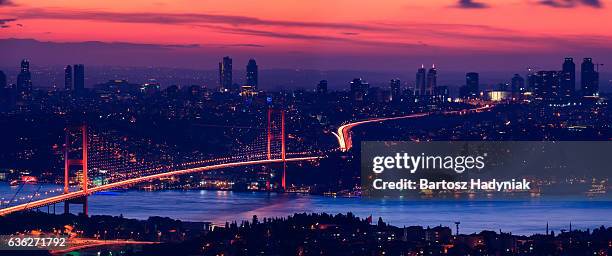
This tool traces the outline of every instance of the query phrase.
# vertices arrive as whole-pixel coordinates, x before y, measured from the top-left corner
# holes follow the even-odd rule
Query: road
[[[334,133],[338,141],[339,145],[339,149],[344,152],[352,148],[351,129],[359,125],[370,123],[381,122],[386,121],[415,118],[424,117],[432,114],[434,112],[425,112],[423,113],[419,113],[402,116],[392,117],[376,118],[370,119],[349,123],[343,125],[338,128],[337,133]],[[485,105],[487,106],[477,108],[443,112],[443,114],[465,114],[473,112],[480,112],[489,109],[494,106],[490,105]]]

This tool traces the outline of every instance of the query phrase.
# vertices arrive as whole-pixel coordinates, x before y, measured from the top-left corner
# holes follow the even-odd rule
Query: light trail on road
[[[338,141],[340,150],[345,152],[352,148],[351,129],[359,125],[370,123],[380,122],[387,121],[405,119],[424,117],[432,114],[434,112],[426,112],[422,113],[419,113],[403,116],[392,117],[376,118],[349,123],[343,125],[338,128],[336,133],[333,133],[336,137]],[[466,114],[472,112],[480,112],[484,110],[488,109],[492,107],[492,105],[485,105],[487,106],[472,109],[468,109],[451,111],[446,111],[442,114]]]

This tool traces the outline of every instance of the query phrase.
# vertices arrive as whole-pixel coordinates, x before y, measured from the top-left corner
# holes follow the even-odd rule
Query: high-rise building
[[[222,62],[219,62],[219,85],[225,90],[233,90],[232,73],[232,59],[228,56],[227,56],[222,59]]]
[[[599,73],[595,69],[595,65],[592,61],[592,58],[584,58],[584,59],[581,65],[581,92],[583,96],[593,96],[598,95],[599,87]]]
[[[390,81],[391,99],[393,101],[399,101],[401,98],[401,83],[400,79],[396,78],[397,79],[391,79]]]
[[[426,70],[424,67],[424,65],[422,65],[421,68],[418,69],[416,74],[415,89],[415,95],[425,95],[426,87]]]
[[[468,72],[470,73],[466,73],[466,85],[468,89],[469,96],[472,97],[477,97],[479,94],[479,74],[474,72]]]
[[[85,82],[84,65],[82,64],[74,64],[73,67],[74,80],[73,81],[74,86],[73,88],[76,94],[80,94],[84,92],[85,90]]]
[[[350,83],[350,90],[354,100],[359,101],[363,101],[365,96],[366,96],[369,88],[369,83],[368,83],[364,81],[360,78],[354,78]]]
[[[525,84],[525,80],[518,74],[514,74],[514,75],[511,80],[511,91],[514,93],[522,93],[526,91]]]
[[[560,76],[561,72],[555,71],[539,71],[532,75],[532,92],[536,99],[547,100],[551,100],[558,99],[561,91],[560,88]]]
[[[434,88],[437,87],[437,70],[433,64],[431,70],[430,68],[427,74],[427,80],[426,93],[424,94],[429,95],[433,95],[434,93]]]
[[[7,79],[6,74],[2,71],[0,69],[0,89],[8,87],[7,86]]]
[[[67,65],[64,70],[65,76],[64,86],[65,90],[71,90],[73,86],[73,72],[72,67],[71,65]]]
[[[564,61],[560,75],[561,96],[565,97],[569,97],[573,96],[575,91],[576,75],[575,65],[573,61],[573,58],[567,57]]]
[[[258,67],[255,60],[254,59],[250,59],[246,67],[246,85],[251,86],[255,89],[259,88],[258,87]]]
[[[319,94],[326,94],[328,90],[328,81],[326,80],[321,80],[317,85],[316,93],[317,92]]]
[[[20,90],[27,90],[31,89],[32,85],[31,74],[29,67],[30,67],[29,61],[26,59],[21,60],[20,72],[17,77],[17,89]]]
[[[437,103],[441,103],[446,102],[449,97],[449,93],[450,94],[448,86],[436,86],[434,89],[432,99],[433,102]]]

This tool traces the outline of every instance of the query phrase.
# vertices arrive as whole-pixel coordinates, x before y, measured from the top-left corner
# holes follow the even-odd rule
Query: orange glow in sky
[[[405,0],[365,1],[357,0],[320,0],[298,1],[276,0],[173,0],[128,0],[86,1],[56,0],[37,1],[1,0],[0,20],[3,20],[0,39],[15,38],[57,42],[77,42],[92,41],[184,46],[196,48],[200,47],[249,48],[264,54],[316,53],[321,54],[368,55],[386,55],[394,53],[414,56],[429,55],[452,55],[460,51],[481,54],[509,54],[535,51],[553,54],[560,52],[583,49],[587,52],[610,51],[612,39],[610,2],[591,0],[506,0],[502,1],[484,0],[472,1],[450,0],[409,1]]]

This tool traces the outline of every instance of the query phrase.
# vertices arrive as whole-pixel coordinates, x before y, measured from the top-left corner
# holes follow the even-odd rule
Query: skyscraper
[[[401,82],[400,80],[396,78],[397,79],[391,79],[390,81],[391,99],[393,101],[399,101],[401,98]]]
[[[65,76],[65,90],[71,90],[73,85],[73,74],[72,67],[71,65],[67,65],[64,70]]]
[[[532,88],[533,94],[537,99],[546,100],[553,100],[558,98],[561,91],[560,88],[560,79],[559,79],[561,72],[555,71],[539,71],[532,76]]]
[[[437,87],[437,71],[434,64],[432,66],[431,70],[430,68],[427,74],[427,80],[426,95],[433,95],[434,93],[434,88]]]
[[[317,92],[319,94],[326,94],[328,90],[328,81],[326,80],[321,80],[317,85],[316,93]]]
[[[259,88],[258,87],[258,67],[255,60],[254,59],[250,59],[246,67],[246,85],[251,86],[255,89]]]
[[[465,74],[465,85],[467,86],[469,94],[473,97],[478,96],[478,92],[480,85],[480,77],[478,73],[472,72]]]
[[[525,80],[518,74],[514,74],[514,75],[511,80],[511,91],[514,93],[522,93],[526,91],[525,84]]]
[[[477,98],[479,95],[479,74],[474,72],[468,72],[470,73],[466,73],[466,82],[465,86],[461,87],[460,90],[460,96],[464,98]]]
[[[221,89],[229,90],[233,90],[232,73],[232,59],[228,56],[227,56],[222,59],[222,62],[219,62],[219,85],[223,88]]]
[[[4,72],[0,70],[0,89],[7,87],[7,78]]]
[[[593,96],[598,94],[599,86],[599,73],[595,69],[594,65],[591,58],[584,58],[584,59],[581,65],[581,92],[583,96]]]
[[[559,96],[566,97],[571,97],[574,93],[575,89],[576,77],[575,65],[572,58],[567,57],[569,58],[565,58],[560,75],[560,79],[561,95]]]
[[[426,87],[426,70],[424,67],[424,65],[422,65],[421,68],[418,69],[416,75],[415,90],[415,94],[418,95],[425,95]]]
[[[73,64],[74,84],[74,90],[76,94],[80,94],[84,92],[85,88],[85,84],[84,65],[82,64],[75,64],[74,66]]]
[[[350,90],[354,100],[359,101],[363,101],[366,95],[369,88],[369,83],[368,83],[364,81],[360,78],[354,78],[350,83]]]
[[[441,103],[446,102],[449,97],[449,93],[450,94],[448,86],[436,86],[434,89],[433,95],[432,97],[432,101],[436,103]]]
[[[20,72],[17,77],[17,89],[20,90],[27,90],[31,89],[32,84],[31,75],[29,67],[30,65],[28,60],[26,59],[21,60]]]

